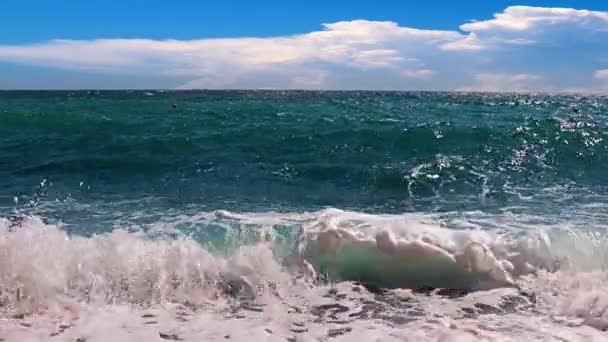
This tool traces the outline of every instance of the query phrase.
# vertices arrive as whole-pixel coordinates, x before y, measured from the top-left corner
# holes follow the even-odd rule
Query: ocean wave
[[[0,298],[4,307],[30,311],[53,298],[75,298],[81,301],[98,301],[106,303],[144,303],[187,300],[194,301],[219,295],[228,282],[241,282],[251,288],[288,280],[304,273],[313,282],[323,275],[334,281],[357,281],[382,287],[420,288],[424,287],[455,288],[474,290],[501,287],[518,287],[521,278],[541,272],[578,272],[603,270],[608,260],[606,236],[596,232],[583,233],[565,228],[545,227],[532,231],[510,229],[509,233],[478,228],[446,229],[428,215],[374,215],[330,209],[320,212],[287,214],[271,213],[233,213],[222,211],[203,213],[189,219],[223,226],[225,231],[215,238],[216,248],[212,248],[213,238],[197,239],[193,232],[188,236],[164,229],[134,232],[117,229],[109,233],[86,237],[68,234],[62,226],[46,223],[41,218],[29,216],[14,220],[0,219]]]
[[[260,282],[277,281],[282,274],[280,266],[273,257],[271,249],[264,245],[244,246],[228,258],[213,256],[193,240],[183,239],[150,239],[140,233],[130,233],[120,230],[90,238],[70,236],[59,226],[46,224],[38,217],[26,217],[17,223],[4,219],[0,221],[0,306],[4,309],[31,312],[44,307],[73,299],[80,302],[149,304],[166,301],[195,302],[216,296],[222,285],[232,281],[243,282],[254,288]]]
[[[590,227],[585,231],[563,224],[556,226],[535,224],[534,228],[501,227],[488,229],[487,225],[457,229],[443,227],[434,215],[423,214],[375,215],[331,209],[307,215],[308,219],[301,227],[291,256],[306,269],[328,274],[338,279],[373,282],[386,287],[421,287],[425,286],[475,288],[483,287],[514,286],[518,277],[544,270],[549,271],[564,270],[577,271],[601,269],[607,265],[608,255],[605,251],[608,243],[607,237],[604,232]],[[268,215],[265,222],[261,214],[250,216],[221,212],[218,217],[238,220],[241,225],[256,224],[266,226],[278,224],[288,224],[289,220],[303,220],[302,215]]]

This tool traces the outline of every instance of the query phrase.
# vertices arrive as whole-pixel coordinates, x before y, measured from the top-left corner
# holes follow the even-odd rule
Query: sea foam
[[[425,287],[475,289],[506,287],[517,287],[522,277],[540,272],[577,272],[602,270],[608,259],[606,237],[592,230],[586,233],[564,227],[540,227],[534,230],[516,232],[512,230],[497,231],[478,228],[455,229],[444,227],[430,216],[413,214],[395,215],[375,215],[329,209],[320,212],[304,213],[239,213],[219,212],[203,213],[189,219],[202,223],[223,225],[226,230],[224,237],[233,247],[229,253],[218,253],[190,236],[166,237],[156,232],[129,232],[120,229],[89,237],[68,234],[61,225],[44,223],[39,217],[29,216],[16,223],[7,219],[0,220],[0,293],[3,306],[30,311],[54,298],[73,298],[83,301],[98,301],[106,303],[146,303],[188,299],[194,301],[215,296],[225,283],[234,280],[242,281],[253,286],[292,279],[296,273],[303,273],[313,282],[325,276],[334,281],[357,281],[391,288],[418,288]],[[276,232],[277,227],[289,230],[288,239]]]
[[[338,283],[332,293],[345,292],[342,304],[354,313],[361,308],[356,298],[368,303],[372,296],[350,289],[349,280],[381,287],[428,289],[435,287],[466,289],[464,297],[447,301],[443,298],[404,299],[437,319],[418,318],[407,325],[411,335],[430,342],[439,338],[496,341],[517,340],[499,331],[515,331],[531,340],[541,338],[551,331],[554,337],[597,338],[596,331],[608,328],[608,297],[605,292],[608,281],[603,266],[606,260],[606,239],[598,232],[576,233],[567,227],[538,227],[537,231],[502,232],[477,228],[456,229],[444,227],[430,215],[374,215],[330,209],[311,213],[246,213],[208,212],[189,218],[198,222],[221,224],[228,230],[248,229],[259,232],[257,241],[249,237],[228,254],[213,252],[191,237],[168,238],[159,233],[129,232],[123,230],[87,237],[68,234],[62,225],[46,223],[39,217],[28,216],[18,220],[0,219],[0,302],[4,318],[22,314],[35,314],[42,329],[51,312],[83,326],[73,330],[72,334],[90,333],[91,340],[122,336],[123,328],[116,326],[111,333],[105,328],[108,315],[113,316],[138,336],[149,336],[148,324],[134,325],[133,315],[143,316],[148,309],[168,324],[173,320],[160,309],[179,303],[188,307],[217,309],[200,309],[199,317],[180,332],[186,340],[197,340],[203,331],[216,331],[210,338],[229,328],[221,319],[240,289],[248,299],[264,305],[262,316],[245,316],[243,323],[255,328],[271,322],[275,336],[288,336],[290,329],[283,324],[284,311],[299,306],[305,320],[309,309],[314,314],[326,285],[316,282],[323,273]],[[379,337],[406,338],[399,331],[376,322],[358,319],[351,322],[355,330]],[[289,253],[281,253],[274,227],[289,227],[294,232]],[[448,318],[481,308],[503,311],[503,316],[484,316],[483,328],[476,317]],[[10,336],[23,339],[28,333],[7,321],[0,326]],[[525,308],[513,306],[517,301],[535,309],[537,318],[531,321]],[[399,307],[388,308],[383,317],[401,312]],[[238,239],[239,233],[231,232],[225,239]],[[302,271],[310,278],[297,280]]]

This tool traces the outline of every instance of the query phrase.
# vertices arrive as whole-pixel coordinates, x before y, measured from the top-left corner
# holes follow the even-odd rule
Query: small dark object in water
[[[351,313],[347,316],[350,317],[360,318],[364,318],[366,317],[369,310],[368,310],[363,309],[359,311],[357,312]]]
[[[12,231],[17,228],[21,228],[23,223],[27,217],[24,215],[12,215],[8,217],[9,223],[9,231],[13,232]]]
[[[54,337],[59,335],[65,332],[65,330],[66,330],[72,327],[72,325],[62,324],[60,326],[59,324],[58,330],[50,334],[50,337]]]
[[[60,330],[53,332],[48,336],[50,337],[54,337],[59,335],[63,333],[66,330],[61,329]]]
[[[422,287],[414,288],[412,290],[413,292],[427,295],[431,295],[432,292],[436,290],[436,288],[431,286],[420,286]]]
[[[475,303],[474,305],[476,309],[478,309],[480,314],[497,314],[502,313],[502,310],[493,306],[487,304],[481,303]]]
[[[173,103],[175,104],[172,104],[172,108],[175,109],[177,108],[177,104]]]
[[[536,298],[536,294],[520,290],[519,293],[522,296],[528,299],[532,304],[536,304],[537,300]]]
[[[159,334],[160,338],[168,340],[180,341],[183,339],[174,334],[168,334],[159,332]]]
[[[344,313],[349,311],[349,308],[343,305],[339,304],[326,304],[318,306],[317,306],[313,308],[312,313],[318,316],[323,314],[327,311],[332,311],[332,315],[334,315],[340,313]]]
[[[384,316],[382,318],[394,324],[399,325],[404,325],[412,322],[416,320],[415,318],[400,316]]]
[[[372,283],[358,283],[357,285],[363,286],[368,292],[375,294],[381,294],[385,292],[383,288],[376,284]]]
[[[343,335],[352,331],[352,328],[348,327],[344,328],[334,329],[330,329],[328,332],[328,336],[330,337],[334,337],[338,336]]]
[[[240,307],[241,309],[256,312],[263,312],[264,310],[262,305],[251,303],[243,302],[245,303],[241,303]]]
[[[227,295],[234,298],[247,299],[253,300],[255,297],[255,291],[253,287],[250,283],[243,279],[232,279],[227,281],[221,285],[223,292]]]
[[[445,288],[437,291],[436,294],[440,296],[444,296],[450,298],[456,298],[465,296],[471,292],[473,292],[469,289],[457,289]]]
[[[289,313],[302,313],[302,309],[299,308],[294,306],[290,306],[288,312]]]
[[[27,215],[23,214],[15,214],[8,217],[9,224],[8,229],[9,232],[13,232],[15,229],[22,228],[22,226],[25,221],[28,217]],[[49,220],[45,218],[41,218],[41,221],[45,224],[49,224]]]

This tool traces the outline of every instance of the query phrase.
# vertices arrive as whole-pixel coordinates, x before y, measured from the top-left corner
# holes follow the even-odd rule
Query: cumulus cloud
[[[569,8],[549,8],[522,6],[510,6],[502,13],[495,14],[494,19],[482,21],[477,21],[465,24],[461,26],[462,31],[475,32],[498,31],[512,31],[519,32],[528,31],[535,28],[554,25],[571,24],[591,29],[608,30],[608,13],[606,12],[573,9]]]
[[[602,80],[608,80],[608,69],[604,69],[602,70],[597,70],[595,73],[595,78]]]
[[[470,50],[473,51],[480,50],[484,48],[483,44],[478,38],[476,33],[473,32],[467,36],[461,39],[452,42],[446,43],[441,46],[441,49],[448,51],[466,51]]]
[[[510,45],[550,45],[563,40],[567,41],[575,37],[582,40],[589,38],[597,42],[597,38],[606,39],[608,34],[608,12],[581,10],[569,8],[552,8],[521,6],[512,6],[507,8],[501,13],[495,13],[493,19],[469,22],[460,26],[461,30],[469,33],[469,37],[474,33],[479,43],[475,45],[481,48],[498,48]]]
[[[218,87],[228,86],[232,83],[239,83],[241,79],[271,75],[284,81],[291,80],[292,85],[298,87],[310,86],[317,87],[324,85],[331,65],[345,66],[357,70],[390,68],[398,70],[406,66],[409,71],[418,60],[412,56],[423,50],[428,51],[436,48],[441,44],[463,38],[463,34],[451,31],[424,30],[402,27],[393,22],[379,22],[356,20],[323,25],[324,30],[294,36],[265,38],[209,39],[185,41],[171,40],[160,41],[143,39],[110,39],[86,41],[64,40],[55,40],[40,44],[19,46],[0,46],[0,60],[23,64],[92,72],[145,74],[152,72],[172,77],[193,78],[183,86]],[[429,74],[424,70],[416,74],[421,77]],[[317,70],[319,74],[310,76],[311,70]],[[397,43],[400,48],[388,48]],[[323,64],[326,68],[318,71]]]
[[[571,88],[608,78],[602,59],[608,52],[601,42],[608,41],[608,12],[558,8],[512,6],[488,19],[462,24],[459,30],[435,30],[411,28],[388,21],[354,20],[323,24],[320,30],[297,35],[262,38],[203,39],[195,40],[106,39],[92,40],[56,40],[30,45],[0,45],[0,62],[108,75],[153,75],[182,82],[181,88],[294,88],[317,89],[390,87],[396,89],[461,89],[500,91],[546,90]],[[570,70],[569,78],[562,76]]]

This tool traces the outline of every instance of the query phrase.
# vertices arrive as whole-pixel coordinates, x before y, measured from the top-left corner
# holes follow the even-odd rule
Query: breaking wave
[[[108,303],[154,303],[166,301],[202,301],[222,296],[229,286],[241,286],[250,291],[305,275],[312,283],[327,275],[332,281],[355,281],[385,287],[419,288],[424,287],[475,289],[520,286],[521,279],[539,273],[602,271],[608,260],[607,236],[591,231],[583,232],[562,227],[548,227],[509,233],[478,228],[447,229],[434,218],[427,215],[374,215],[330,209],[319,212],[296,214],[263,213],[251,214],[238,214],[221,211],[202,214],[191,219],[226,228],[224,233],[216,237],[215,245],[207,239],[201,244],[194,235],[169,236],[158,232],[128,232],[124,229],[88,237],[68,234],[61,225],[45,223],[40,217],[29,216],[16,220],[0,219],[0,305],[6,309],[30,312],[63,300]]]

